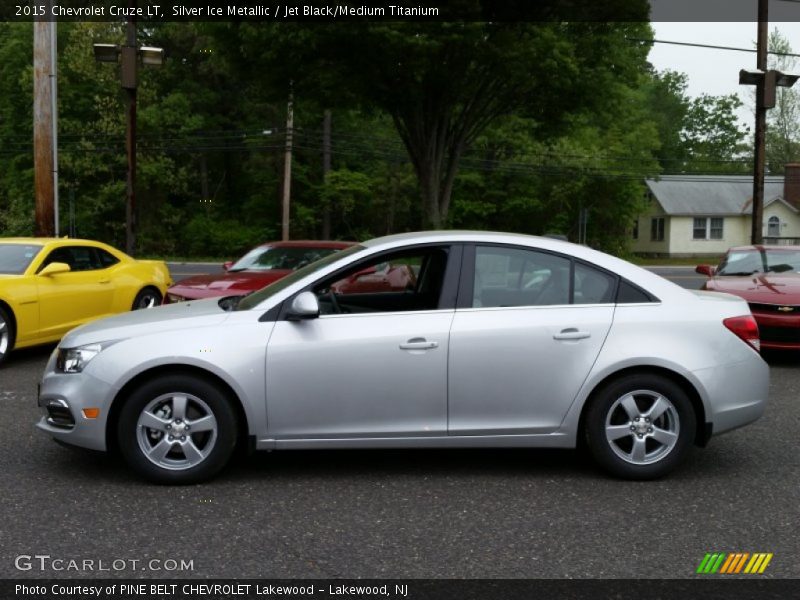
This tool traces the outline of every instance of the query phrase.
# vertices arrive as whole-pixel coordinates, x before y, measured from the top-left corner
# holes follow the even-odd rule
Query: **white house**
[[[637,253],[665,256],[692,256],[724,253],[729,247],[750,244],[753,182],[752,176],[706,175],[667,175],[655,180],[646,180],[649,208],[634,221],[632,250]],[[764,188],[764,244],[800,244],[800,164],[786,165],[786,176],[766,176]]]

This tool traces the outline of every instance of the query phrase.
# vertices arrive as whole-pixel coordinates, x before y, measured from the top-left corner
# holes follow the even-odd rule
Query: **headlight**
[[[117,342],[115,341],[108,342],[96,343],[73,348],[58,348],[57,351],[56,367],[58,371],[65,373],[81,373],[90,361],[105,349]]]
[[[177,303],[182,302],[186,300],[187,299],[182,296],[176,295],[177,294],[168,293],[167,296],[167,302],[170,303]]]

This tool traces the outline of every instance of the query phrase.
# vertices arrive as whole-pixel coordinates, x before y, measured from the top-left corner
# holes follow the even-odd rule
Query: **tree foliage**
[[[164,23],[139,29],[140,44],[165,47],[168,59],[162,68],[140,70],[138,167],[139,253],[230,257],[279,234],[287,99],[293,93],[294,109],[291,237],[319,238],[327,214],[333,238],[356,239],[426,227],[469,227],[576,236],[579,211],[589,210],[589,244],[623,253],[628,225],[642,205],[643,178],[663,172],[702,171],[740,158],[743,135],[733,117],[737,105],[734,97],[687,97],[685,76],[674,73],[655,73],[646,61],[649,45],[629,41],[653,37],[649,25],[641,23],[351,23],[345,24]],[[68,231],[73,211],[77,234],[123,245],[125,210],[124,99],[115,67],[93,61],[92,42],[121,43],[124,30],[114,23],[59,23],[59,126],[61,231]],[[32,98],[32,25],[0,23],[0,229],[3,234],[30,234],[33,229]],[[323,175],[322,119],[324,110],[332,110],[331,171]]]

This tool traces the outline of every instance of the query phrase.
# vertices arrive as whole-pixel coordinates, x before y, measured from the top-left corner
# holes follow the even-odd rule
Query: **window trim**
[[[724,217],[714,216],[693,216],[692,231],[692,241],[720,241],[724,240],[724,234],[725,230],[724,223]],[[721,221],[720,234],[720,238],[711,237],[712,228],[711,223],[712,219],[718,219]],[[695,237],[695,232],[699,229],[695,224],[696,221],[701,219],[705,221],[704,226],[704,237]]]
[[[443,248],[447,254],[447,261],[437,308],[409,311],[384,311],[360,313],[349,313],[326,315],[319,315],[319,319],[344,316],[353,317],[426,313],[447,310],[452,311],[456,308],[457,289],[462,260],[462,253],[463,243],[457,242],[428,242],[420,244],[398,247],[371,254],[355,262],[350,263],[323,277],[316,279],[282,302],[276,315],[273,308],[261,317],[268,320],[287,321],[292,302],[297,295],[306,291],[312,291],[321,281],[329,279],[334,280],[347,272],[372,262],[376,259],[406,251],[411,252],[428,248]]]
[[[492,242],[465,243],[462,255],[461,277],[456,305],[456,310],[470,310],[525,309],[537,309],[559,307],[615,306],[622,277],[616,273],[599,265],[581,259],[573,256],[538,247]],[[547,254],[570,261],[569,290],[569,300],[568,304],[525,305],[510,307],[472,307],[476,256],[476,250],[477,246],[521,250]],[[612,278],[614,287],[611,301],[600,303],[574,304],[575,267],[576,263],[603,272]],[[651,296],[653,295],[641,290]]]
[[[771,215],[767,220],[767,232],[766,237],[780,237],[780,231],[782,223],[779,216],[775,215]],[[773,226],[777,228],[777,233],[773,235],[770,231],[770,226]]]
[[[660,216],[656,217],[651,217],[651,227],[650,242],[661,242],[665,241],[666,237],[666,220],[664,216]],[[660,223],[660,237],[658,237],[659,231],[658,223]],[[654,230],[654,224],[655,226],[655,233]]]

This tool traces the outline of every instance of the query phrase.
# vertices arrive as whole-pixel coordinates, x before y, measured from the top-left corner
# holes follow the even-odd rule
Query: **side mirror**
[[[699,274],[704,275],[708,277],[714,277],[716,270],[716,268],[709,265],[698,265],[695,270]]]
[[[311,292],[306,291],[297,295],[293,300],[287,316],[288,319],[294,321],[318,318],[320,311],[319,304],[316,296]]]
[[[230,269],[234,263],[232,262],[234,261],[228,261],[224,263],[223,262],[222,268],[226,271]]]
[[[68,264],[59,262],[53,262],[44,267],[39,273],[40,276],[50,276],[63,273],[69,272],[72,270]]]

